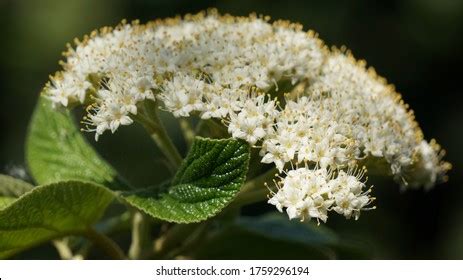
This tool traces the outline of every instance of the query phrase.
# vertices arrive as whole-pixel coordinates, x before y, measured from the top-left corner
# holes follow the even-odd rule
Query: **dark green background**
[[[450,181],[429,192],[416,191],[400,192],[398,186],[388,179],[374,179],[377,210],[363,214],[359,221],[347,221],[332,214],[327,226],[341,235],[356,240],[369,249],[372,258],[427,259],[463,258],[463,191],[462,187],[463,139],[461,130],[463,122],[462,98],[463,30],[463,0],[329,1],[263,1],[241,0],[237,1],[107,0],[71,0],[0,0],[0,172],[17,174],[25,164],[23,147],[27,124],[38,94],[50,74],[58,69],[58,61],[66,43],[104,25],[116,25],[122,18],[147,20],[198,11],[211,7],[237,15],[244,15],[253,12],[269,15],[274,19],[282,18],[300,22],[307,28],[314,29],[327,44],[347,45],[358,58],[364,58],[401,91],[405,100],[414,110],[427,139],[436,138],[448,151],[447,158],[455,167],[450,173]],[[138,126],[119,129],[115,136],[104,135],[97,147],[128,179],[139,185],[147,185],[162,180],[167,174],[161,171],[161,163],[155,159],[158,151]],[[247,208],[245,214],[253,215],[272,208],[264,204]],[[170,129],[175,133],[175,126]]]

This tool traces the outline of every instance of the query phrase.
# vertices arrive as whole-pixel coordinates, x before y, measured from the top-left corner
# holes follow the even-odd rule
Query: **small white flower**
[[[277,113],[274,101],[265,102],[265,95],[260,95],[253,98],[247,99],[243,104],[243,106],[238,113],[231,112],[229,116],[230,120],[228,127],[228,131],[234,136],[232,137],[244,139],[252,145],[253,145],[258,141],[266,136],[269,128],[272,124]]]

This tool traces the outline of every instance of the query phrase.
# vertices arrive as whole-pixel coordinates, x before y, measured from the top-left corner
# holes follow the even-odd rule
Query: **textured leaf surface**
[[[115,190],[126,189],[122,183],[118,180],[116,171],[111,166],[101,159],[94,149],[89,145],[75,125],[69,111],[62,109],[53,109],[50,104],[51,103],[41,96],[38,103],[30,124],[26,147],[26,156],[30,171],[39,185],[42,185],[67,180],[75,180],[91,182],[107,186]]]
[[[249,162],[249,145],[243,141],[232,139],[217,140],[197,138],[193,144],[191,150],[178,171],[171,184],[153,187],[141,190],[130,191],[117,179],[117,175],[113,168],[100,158],[94,150],[85,140],[75,126],[69,112],[56,110],[51,107],[48,101],[41,99],[38,104],[31,123],[27,145],[27,157],[31,172],[36,180],[41,184],[66,180],[75,180],[92,182],[106,186],[114,190],[122,190],[122,198],[136,208],[145,212],[153,217],[172,222],[188,223],[201,221],[213,216],[230,203],[239,190],[245,180]]]
[[[12,197],[6,197],[0,196],[0,210],[4,209],[5,208],[10,205],[10,204],[16,200],[16,198]]]
[[[215,215],[231,202],[240,189],[245,180],[249,162],[249,145],[243,141],[232,139],[217,140],[201,138],[196,138],[189,153],[171,183],[162,186],[124,194],[125,199],[132,205],[154,217],[172,222],[183,223],[199,222]]]
[[[4,209],[12,203],[19,197],[25,193],[33,189],[33,186],[26,182],[6,175],[0,174],[0,210]]]
[[[111,191],[103,187],[89,183],[70,181],[37,187],[16,200],[7,207],[0,211],[0,258],[5,258],[20,251],[40,243],[46,241],[67,235],[78,234],[83,232],[100,218],[108,205],[112,200],[114,196]]]
[[[20,197],[23,194],[33,189],[33,186],[26,182],[6,175],[0,174],[0,196],[16,198]]]

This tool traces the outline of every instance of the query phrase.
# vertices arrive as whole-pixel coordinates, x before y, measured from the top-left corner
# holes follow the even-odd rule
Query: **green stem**
[[[106,219],[101,222],[101,232],[104,234],[111,234],[125,231],[131,228],[131,220],[132,216],[129,210],[120,215]]]
[[[180,118],[179,121],[180,126],[185,140],[188,146],[190,146],[193,141],[194,141],[195,133],[189,121],[185,118]]]
[[[179,167],[183,160],[181,156],[176,147],[169,136],[163,124],[158,115],[157,108],[157,104],[151,101],[147,101],[140,112],[133,118],[140,122],[141,122],[152,138],[174,168],[175,170]]]
[[[115,233],[124,232],[131,228],[131,214],[127,211],[121,215],[110,218],[103,221],[100,226],[100,234],[104,234],[106,235]],[[89,240],[85,240],[84,244],[74,253],[73,259],[86,259],[88,254],[93,246],[94,244]]]
[[[181,246],[184,241],[197,227],[202,224],[194,223],[196,224],[177,224],[172,226],[165,234],[160,237],[155,241],[154,246],[155,254],[156,258],[163,258],[172,250]]]
[[[265,185],[267,183],[271,182],[277,173],[276,168],[273,168],[255,178],[246,182],[243,187],[229,207],[232,208],[237,208],[260,201],[265,200],[269,192]]]
[[[148,220],[143,214],[139,212],[134,212],[132,219],[132,240],[131,245],[129,251],[129,258],[135,260],[144,258],[146,250],[149,246],[150,240],[150,225]]]
[[[249,192],[243,194],[235,200],[231,206],[229,207],[238,208],[247,205],[263,201],[268,198],[269,190],[264,187],[262,189]]]
[[[195,248],[199,247],[202,242],[206,237],[207,235],[205,232],[208,227],[210,223],[209,221],[206,221],[201,223],[197,224],[197,227],[191,231],[189,235],[184,239],[181,246],[174,249],[167,253],[164,258],[167,259],[173,259],[184,253],[193,251]]]
[[[202,133],[206,132],[210,137],[215,138],[223,138],[229,136],[226,126],[222,125],[220,122],[215,119],[201,119],[197,125],[194,132],[196,135],[200,135]]]
[[[91,228],[88,228],[83,234],[86,238],[90,240],[97,246],[103,250],[106,254],[114,259],[123,260],[123,259],[127,259],[122,250],[115,242],[105,235],[102,234]]]
[[[153,130],[151,131],[151,135],[152,139],[156,142],[158,146],[165,155],[174,168],[176,169],[179,167],[183,160],[180,154],[168,135],[163,125],[159,123],[159,126]]]

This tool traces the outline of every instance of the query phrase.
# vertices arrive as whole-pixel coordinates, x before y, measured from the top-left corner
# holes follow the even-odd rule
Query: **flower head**
[[[346,172],[342,170],[338,171],[329,171],[325,168],[315,169],[304,167],[288,171],[285,177],[281,177],[277,184],[277,190],[269,200],[269,203],[275,205],[280,212],[285,208],[290,219],[297,218],[303,220],[315,218],[319,221],[326,222],[328,211],[334,211],[348,218],[354,217],[355,219],[359,218],[361,210],[372,209],[367,207],[373,199],[369,196],[370,190],[365,190],[366,186],[362,181],[363,171],[356,173],[357,169],[350,169]]]
[[[328,50],[313,32],[304,32],[300,25],[282,21],[270,23],[268,19],[253,15],[246,17],[221,16],[215,10],[207,13],[140,24],[136,22],[129,24],[124,22],[115,28],[101,28],[67,51],[62,71],[52,77],[45,90],[45,95],[57,106],[87,105],[88,113],[84,120],[88,130],[95,133],[96,139],[106,131],[114,132],[121,126],[131,124],[141,112],[140,108],[145,100],[154,100],[176,117],[187,117],[194,114],[204,119],[217,118],[227,125],[228,131],[233,137],[243,139],[260,150],[262,162],[275,164],[281,175],[269,201],[281,211],[285,209],[290,218],[326,220],[328,212],[334,211],[348,218],[358,218],[361,210],[368,209],[372,200],[369,189],[362,180],[365,170],[358,167],[379,161],[388,166],[384,173],[392,174],[403,186],[431,186],[443,180],[450,165],[441,161],[443,153],[434,141],[426,142],[413,114],[404,103],[398,93],[362,61],[356,61],[350,53],[344,50]]]

